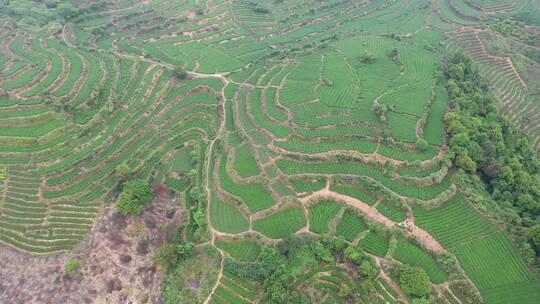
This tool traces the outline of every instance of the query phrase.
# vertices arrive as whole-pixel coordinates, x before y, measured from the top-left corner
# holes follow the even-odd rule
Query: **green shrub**
[[[75,274],[76,270],[80,268],[81,266],[81,261],[78,259],[68,259],[65,265],[65,270],[68,277],[73,277]]]
[[[374,54],[367,51],[366,51],[359,59],[361,63],[367,64],[371,64],[375,63],[376,59],[376,57]]]
[[[416,141],[415,145],[418,150],[423,151],[427,150],[428,146],[429,146],[427,141],[421,138]]]
[[[158,247],[153,257],[153,262],[160,267],[165,271],[176,264],[177,258],[177,252],[176,245],[172,243],[166,243]]]
[[[117,180],[123,181],[127,179],[130,175],[132,173],[132,169],[130,167],[127,163],[124,162],[120,164],[115,168],[115,177],[119,179]]]
[[[140,214],[143,209],[152,199],[154,191],[150,185],[146,181],[142,180],[133,180],[124,183],[122,193],[118,196],[116,207],[119,212],[126,214],[136,215]]]
[[[184,69],[180,67],[176,67],[173,71],[173,76],[180,80],[185,80],[187,77],[187,73]]]
[[[431,284],[428,276],[424,269],[417,267],[412,267],[406,264],[399,270],[399,281],[401,286],[406,294],[411,296],[420,297],[428,296],[431,291]]]
[[[153,257],[153,262],[160,267],[165,271],[174,266],[179,262],[184,260],[188,257],[192,255],[193,243],[178,244],[170,243],[166,243],[158,247]]]

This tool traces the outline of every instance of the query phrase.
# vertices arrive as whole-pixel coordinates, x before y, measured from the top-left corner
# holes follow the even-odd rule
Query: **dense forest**
[[[522,252],[530,258],[540,256],[540,162],[527,137],[498,112],[498,108],[488,90],[488,86],[482,80],[470,59],[459,51],[449,59],[446,70],[447,84],[451,109],[445,116],[449,137],[448,142],[456,166],[467,173],[478,175],[477,183],[486,183],[489,197],[483,196],[481,191],[475,191],[473,201],[481,204],[491,198],[502,211],[499,216],[508,223],[516,235],[520,235],[529,242],[531,246],[522,246]],[[468,177],[467,181],[476,180]],[[478,189],[484,185],[476,185]]]

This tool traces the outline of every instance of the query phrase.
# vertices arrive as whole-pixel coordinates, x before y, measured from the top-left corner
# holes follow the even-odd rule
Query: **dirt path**
[[[209,185],[209,181],[212,175],[211,168],[210,164],[212,160],[212,153],[213,147],[215,143],[219,138],[225,128],[225,124],[226,110],[225,104],[226,100],[225,89],[228,84],[228,79],[220,74],[208,74],[190,73],[190,75],[197,77],[216,77],[221,79],[224,83],[220,93],[221,97],[219,106],[221,106],[222,110],[222,118],[220,127],[216,133],[215,138],[211,142],[208,149],[209,152],[207,157],[205,170],[206,172],[206,178],[205,189],[208,198],[212,197],[211,196],[211,191]],[[223,275],[224,254],[222,250],[218,248],[214,245],[216,234],[211,224],[210,216],[210,212],[205,213],[207,217],[208,229],[212,236],[211,239],[211,244],[219,251],[221,256],[220,269],[216,282],[210,293],[208,295],[203,304],[208,304],[212,296],[219,285],[221,278]],[[208,209],[210,209],[211,200],[209,199],[208,202]]]
[[[340,201],[342,201],[349,205],[358,209],[365,214],[370,218],[390,228],[395,227],[396,223],[389,219],[378,211],[378,210],[359,200],[352,197],[334,192],[329,189],[329,181],[324,189],[322,189],[300,199],[301,202],[306,202],[316,197],[330,197]]]
[[[221,255],[220,268],[216,282],[216,283],[210,292],[208,296],[203,303],[206,304],[208,304],[212,297],[212,296],[218,287],[221,279],[223,275],[224,261],[224,255],[222,251],[218,249]]]
[[[62,39],[66,45],[70,48],[76,48],[76,46],[72,44],[69,40],[67,31],[68,31],[67,27],[69,24],[70,23],[66,23],[62,28],[62,32],[61,33]]]
[[[334,192],[329,189],[329,181],[325,188],[300,199],[301,202],[306,202],[315,197],[330,197],[343,202],[359,210],[371,219],[384,225],[387,227],[392,228],[396,226],[396,223],[381,213],[375,208],[355,198]],[[446,251],[441,244],[432,236],[426,231],[420,228],[414,224],[414,219],[411,215],[405,222],[405,226],[408,231],[408,235],[415,237],[422,245],[431,251],[439,253]]]
[[[412,212],[409,212],[409,216],[405,222],[406,226],[409,231],[411,235],[415,236],[420,242],[423,246],[429,249],[434,252],[440,253],[446,251],[439,242],[434,238],[426,231],[422,229],[415,225],[414,220],[414,216]]]
[[[360,159],[365,162],[374,161],[381,163],[385,163],[387,162],[391,163],[395,166],[401,166],[405,161],[393,159],[385,156],[376,151],[372,153],[364,153],[357,151],[353,150],[349,150],[341,149],[343,150],[336,149],[328,151],[315,153],[308,153],[296,151],[286,150],[271,143],[266,146],[275,151],[279,153],[284,153],[301,156],[308,157],[323,158],[327,158],[339,155],[345,155]],[[433,159],[427,159],[431,161]],[[378,149],[378,143],[377,146]]]

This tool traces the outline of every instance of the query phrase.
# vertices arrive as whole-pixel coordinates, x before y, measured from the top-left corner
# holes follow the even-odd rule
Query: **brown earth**
[[[155,248],[164,242],[173,240],[181,220],[179,204],[167,196],[162,196],[147,207],[141,216],[129,217],[116,213],[113,206],[104,206],[101,216],[85,241],[74,252],[43,256],[33,256],[5,246],[0,247],[0,303],[29,303],[52,304],[85,303],[127,303],[131,300],[135,303],[161,303],[161,271],[153,265],[152,258]],[[81,266],[72,277],[67,276],[64,267],[67,260],[75,258],[81,260]]]

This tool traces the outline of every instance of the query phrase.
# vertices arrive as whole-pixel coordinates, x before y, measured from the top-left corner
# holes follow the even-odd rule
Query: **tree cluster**
[[[379,116],[379,120],[383,123],[387,123],[387,120],[386,115],[389,109],[388,105],[386,104],[381,104],[377,101],[379,100],[375,100],[372,105],[372,111]]]
[[[372,64],[376,62],[376,57],[373,53],[366,51],[365,51],[363,55],[360,56],[359,60],[361,63],[368,64]]]
[[[154,192],[153,188],[146,181],[138,179],[128,181],[123,184],[123,189],[117,200],[116,207],[119,212],[126,214],[136,215],[140,214],[146,205],[151,202]]]
[[[517,129],[499,113],[495,103],[489,94],[487,85],[483,83],[478,72],[473,67],[472,62],[459,50],[448,62],[446,68],[447,87],[449,94],[451,110],[445,116],[449,138],[448,142],[454,163],[459,168],[471,174],[477,174],[486,182],[488,190],[493,200],[506,210],[515,225],[535,228],[530,230],[533,235],[529,238],[540,254],[540,226],[535,226],[540,224],[540,163],[527,137]]]
[[[402,266],[399,270],[399,279],[400,285],[405,293],[410,296],[418,298],[427,298],[431,293],[432,286],[428,276],[425,270],[419,267],[413,267],[407,264]]]
[[[107,0],[92,3],[84,7],[79,7],[75,5],[67,0],[0,0],[0,11],[12,17],[17,21],[19,25],[42,26],[46,26],[50,28],[56,23],[64,23],[68,21],[77,21],[78,17],[83,18],[91,13],[98,11],[111,4],[111,2]]]
[[[388,57],[393,60],[397,62],[398,62],[400,58],[400,54],[398,49],[397,48],[393,48],[392,50],[388,52]]]
[[[69,20],[80,16],[86,13],[86,9],[83,9],[76,7],[71,3],[61,3],[56,6],[59,17],[60,17],[65,20]]]
[[[264,247],[255,263],[239,263],[226,259],[224,265],[226,270],[241,276],[260,282],[263,290],[262,303],[288,303],[303,304],[311,303],[310,299],[304,294],[289,288],[295,280],[307,271],[322,265],[330,265],[336,263],[344,263],[355,269],[359,279],[368,290],[375,292],[374,280],[380,272],[377,266],[364,252],[359,245],[349,245],[342,239],[329,236],[323,236],[317,240],[306,237],[296,237],[284,240],[277,247],[269,246]],[[338,294],[344,301],[351,301],[355,296],[348,286],[344,285],[340,287]]]
[[[166,271],[193,254],[193,244],[189,242],[185,243],[166,243],[157,248],[155,253],[153,257],[153,262],[157,265],[162,268],[162,270]]]
[[[519,39],[528,44],[533,45],[538,42],[539,36],[538,32],[531,29],[527,30],[525,23],[517,20],[513,20],[509,19],[510,20],[506,20],[496,23],[492,24],[490,27],[494,30],[499,32],[507,37],[514,37]]]

